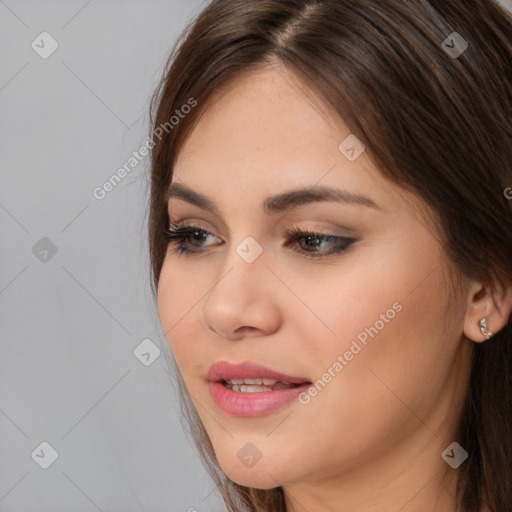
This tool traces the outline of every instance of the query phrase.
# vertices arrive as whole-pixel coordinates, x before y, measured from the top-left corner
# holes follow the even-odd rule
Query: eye
[[[166,228],[164,231],[164,235],[168,243],[174,245],[174,251],[181,255],[182,254],[191,254],[197,252],[203,252],[192,248],[200,248],[204,246],[201,244],[204,240],[213,235],[207,231],[197,226],[191,225],[176,225],[171,223],[170,227]],[[190,238],[198,244],[188,242]]]
[[[292,228],[287,233],[288,239],[284,246],[291,246],[292,250],[307,258],[313,258],[317,259],[322,258],[339,253],[345,250],[357,240],[353,238],[325,234],[307,230],[301,230],[297,228]],[[210,237],[216,238],[214,235],[198,226],[190,225],[176,225],[171,223],[171,227],[166,228],[163,232],[168,243],[173,245],[173,252],[183,255],[192,255],[196,253],[204,252],[203,248],[209,245],[221,245],[219,244],[202,244]]]
[[[316,232],[308,230],[302,230],[295,227],[288,231],[289,240],[285,245],[291,245],[293,250],[300,253],[306,257],[319,259],[327,257],[333,254],[338,254],[345,250],[357,240],[355,238],[326,234]],[[328,250],[320,250],[326,246]],[[303,241],[305,243],[299,243]]]

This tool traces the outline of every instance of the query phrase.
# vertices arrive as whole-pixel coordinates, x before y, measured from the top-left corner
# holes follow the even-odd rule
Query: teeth
[[[248,385],[261,385],[263,384],[262,379],[258,378],[255,378],[251,379],[243,379],[242,383]]]
[[[271,386],[277,383],[278,381],[277,380],[262,378],[249,378],[245,379],[232,379],[225,381],[232,384],[243,385],[241,384],[250,385],[256,385],[260,386],[263,385],[267,386]]]
[[[281,389],[289,389],[295,387],[295,385],[270,379],[234,379],[225,381],[225,386],[233,391],[246,393],[265,392]]]
[[[234,384],[231,389],[234,391],[245,393],[252,393],[259,392],[272,391],[272,387],[262,386],[243,385],[238,385]]]

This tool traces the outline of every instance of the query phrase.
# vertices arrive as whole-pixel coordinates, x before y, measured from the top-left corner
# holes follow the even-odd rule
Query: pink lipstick
[[[306,378],[287,375],[250,361],[234,364],[222,360],[213,364],[209,369],[207,377],[213,400],[222,411],[231,416],[252,417],[269,414],[290,402],[311,385],[310,381]]]

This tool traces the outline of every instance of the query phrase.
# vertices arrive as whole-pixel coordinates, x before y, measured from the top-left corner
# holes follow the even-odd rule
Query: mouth
[[[310,384],[309,382],[295,383],[284,382],[272,379],[260,378],[253,379],[236,379],[220,380],[221,384],[232,391],[242,393],[255,393],[272,391],[284,389],[290,389],[301,386],[303,384]]]
[[[240,392],[251,392],[268,391],[274,389],[284,389],[312,383],[306,378],[291,376],[271,369],[258,363],[250,361],[246,361],[239,363],[230,363],[226,361],[218,361],[210,366],[207,376],[207,380],[211,382],[220,382],[230,389]]]
[[[224,361],[220,361],[215,363],[210,367],[207,378],[211,395],[213,400],[220,410],[231,416],[246,417],[262,416],[273,412],[296,399],[301,393],[308,389],[312,382],[306,378],[290,376],[250,361],[234,364]]]

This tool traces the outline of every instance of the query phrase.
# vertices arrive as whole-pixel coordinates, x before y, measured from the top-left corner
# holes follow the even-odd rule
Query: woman
[[[230,511],[389,511],[504,512],[512,510],[512,213],[509,193],[512,180],[512,18],[494,1],[406,0],[388,2],[361,0],[213,0],[190,25],[172,53],[152,107],[153,140],[149,234],[154,289],[162,327],[174,355],[186,413],[199,450]]]

